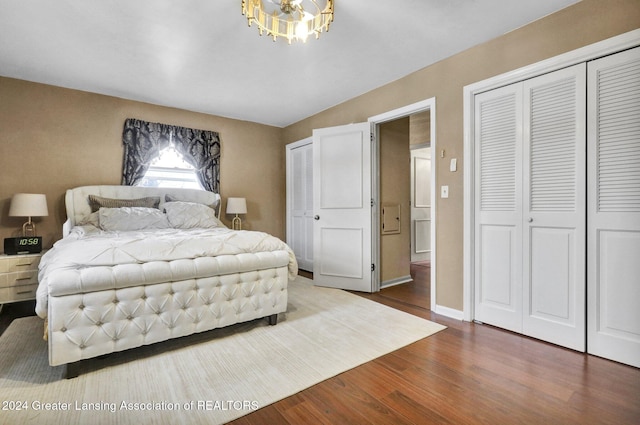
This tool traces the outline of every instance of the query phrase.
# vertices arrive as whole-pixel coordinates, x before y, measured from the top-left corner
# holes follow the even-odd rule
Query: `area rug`
[[[63,378],[64,367],[49,367],[46,342],[42,340],[42,319],[31,317],[14,320],[0,339],[0,424],[221,424],[252,412],[352,368],[440,331],[446,327],[340,290],[316,287],[307,279],[300,277],[289,283],[288,311],[280,315],[277,326],[269,326],[266,320],[258,320],[130,350],[82,363],[80,377],[67,380]]]

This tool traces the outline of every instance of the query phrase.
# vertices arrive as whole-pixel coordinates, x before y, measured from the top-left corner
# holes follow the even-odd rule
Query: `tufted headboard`
[[[95,186],[83,186],[67,190],[65,197],[65,201],[67,216],[67,220],[63,226],[63,237],[67,236],[72,227],[86,217],[91,213],[91,208],[89,204],[89,195],[95,195],[106,198],[125,199],[133,199],[151,196],[160,196],[160,208],[161,210],[167,194],[181,201],[194,202],[214,206],[216,213],[216,217],[220,218],[221,199],[219,194],[214,193],[202,190],[192,189],[166,188],[147,187],[112,185],[97,185]]]

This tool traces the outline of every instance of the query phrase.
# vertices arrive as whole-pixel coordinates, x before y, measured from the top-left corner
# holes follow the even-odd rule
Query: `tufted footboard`
[[[120,351],[264,317],[269,317],[269,323],[274,324],[278,314],[287,310],[288,267],[284,266],[270,269],[138,286],[59,296],[50,296],[48,307],[48,328],[49,362],[52,366],[72,363],[114,352]]]

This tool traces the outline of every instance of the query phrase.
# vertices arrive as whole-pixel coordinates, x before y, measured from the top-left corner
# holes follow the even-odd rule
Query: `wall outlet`
[[[443,185],[445,186],[441,186],[441,198],[448,198],[449,196],[449,189],[448,185]]]

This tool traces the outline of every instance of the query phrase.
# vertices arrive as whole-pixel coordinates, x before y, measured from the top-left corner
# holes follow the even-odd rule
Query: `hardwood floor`
[[[412,282],[389,287],[381,291],[378,295],[387,299],[406,304],[411,307],[417,307],[430,310],[430,265],[423,263],[412,263],[410,266],[410,274],[413,280]]]
[[[600,358],[576,352],[489,326],[453,320],[433,313],[428,309],[428,282],[420,284],[418,279],[424,279],[424,270],[416,270],[415,282],[406,287],[391,287],[374,294],[358,294],[369,299],[448,326],[446,330],[334,377],[292,396],[233,421],[235,425],[266,424],[430,424],[636,424],[640,423],[640,370]]]
[[[353,369],[234,421],[235,425],[252,424],[442,424],[640,424],[640,370],[600,358],[576,352],[488,326],[449,319],[430,312],[424,294],[429,282],[419,284],[420,274],[416,274],[414,287],[385,289],[375,294],[358,294],[366,298],[448,326],[446,330]],[[6,305],[0,316],[0,333],[13,318],[33,314],[33,306],[28,303]]]

